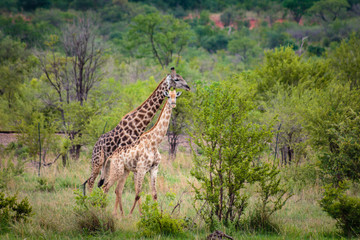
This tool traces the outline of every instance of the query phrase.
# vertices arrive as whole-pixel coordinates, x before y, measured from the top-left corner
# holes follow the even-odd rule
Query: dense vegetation
[[[359,194],[360,158],[360,1],[356,0],[238,0],[155,1],[101,0],[8,0],[0,2],[0,130],[17,132],[16,141],[1,146],[0,179],[1,212],[7,213],[1,220],[0,234],[5,237],[46,238],[58,234],[65,237],[99,234],[103,236],[130,238],[159,235],[165,238],[201,238],[217,228],[239,238],[253,236],[266,237],[335,238],[340,235],[347,237],[359,237],[360,198]],[[108,198],[96,190],[88,197],[70,191],[88,178],[92,148],[101,134],[114,128],[123,116],[138,106],[148,97],[173,65],[193,90],[183,94],[173,112],[168,133],[168,153],[162,149],[163,161],[159,172],[160,198],[157,204],[147,198],[144,204],[144,215],[130,220],[114,220],[107,210],[115,198],[111,193]],[[130,177],[125,186],[124,202],[127,209],[132,199],[133,183]],[[189,144],[179,146],[179,136],[189,138]],[[16,203],[16,192],[24,201]]]

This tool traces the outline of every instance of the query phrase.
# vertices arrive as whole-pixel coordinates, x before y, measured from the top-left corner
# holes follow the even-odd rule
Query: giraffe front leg
[[[136,175],[135,190],[135,198],[134,203],[131,209],[130,214],[131,216],[136,204],[140,199],[140,194],[142,185],[146,171],[145,171],[141,169],[140,171],[138,170]]]
[[[99,173],[103,164],[105,159],[104,152],[103,148],[101,148],[100,153],[97,155],[93,157],[92,162],[92,172],[90,177],[87,182],[88,183],[88,187],[90,193],[91,192],[94,185],[95,180]]]
[[[129,175],[129,171],[128,170],[124,170],[124,174],[121,176],[115,191],[116,197],[115,205],[114,210],[114,215],[117,216],[117,207],[119,204],[119,209],[122,217],[123,216],[124,216],[123,208],[122,203],[122,196],[123,190],[126,180],[127,176]]]
[[[156,181],[158,170],[158,165],[155,166],[155,167],[150,170],[151,177],[151,181],[152,195],[154,200],[157,201],[157,194],[156,185]]]
[[[102,188],[105,193],[107,193],[112,186],[124,173],[124,163],[121,161],[112,161],[111,164],[109,172],[109,176],[106,177],[105,183]]]

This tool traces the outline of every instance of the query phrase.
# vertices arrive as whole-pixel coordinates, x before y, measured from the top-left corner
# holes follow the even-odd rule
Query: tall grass
[[[52,187],[53,191],[42,191],[39,185],[36,169],[32,164],[25,165],[24,173],[8,179],[7,184],[4,190],[9,193],[18,193],[19,198],[28,197],[34,213],[29,222],[12,224],[12,232],[0,234],[0,239],[15,239],[19,238],[36,239],[80,239],[94,236],[88,235],[77,228],[76,219],[74,211],[75,201],[74,190],[78,189],[80,185],[90,175],[90,158],[83,155],[79,161],[71,162],[65,169],[60,162],[48,167],[42,168],[41,178],[46,179],[46,183]],[[316,239],[326,239],[337,238],[337,231],[335,225],[335,221],[322,211],[318,203],[322,193],[320,186],[316,182],[312,184],[298,185],[293,188],[294,195],[283,208],[273,216],[273,220],[279,227],[279,233],[260,233],[244,231],[238,231],[234,229],[218,229],[228,233],[236,239],[301,239],[305,238]],[[163,196],[170,191],[176,194],[176,199],[172,204],[181,203],[174,213],[183,218],[187,217],[193,228],[185,230],[184,236],[178,238],[203,239],[210,233],[207,227],[198,217],[193,207],[193,196],[189,182],[195,181],[190,172],[192,166],[191,155],[179,152],[175,160],[171,161],[163,153],[158,175],[157,184],[159,205],[169,206],[171,204],[168,199]],[[138,210],[135,211],[132,217],[127,216],[135,198],[133,179],[130,175],[125,186],[123,196],[123,202],[125,217],[116,219],[115,224],[115,233],[101,233],[95,237],[103,239],[111,238],[128,239],[136,239],[140,238],[136,224],[140,220]],[[113,210],[115,201],[114,186],[108,193],[109,205],[106,209],[110,214]],[[292,169],[282,169],[284,176],[292,176]],[[150,193],[150,187],[144,184],[143,193]],[[156,236],[151,239],[170,239],[170,236]],[[243,217],[248,217],[251,212],[247,212]],[[249,188],[249,193],[254,192],[254,189]],[[299,184],[294,181],[290,184]],[[149,179],[145,181],[149,183]]]

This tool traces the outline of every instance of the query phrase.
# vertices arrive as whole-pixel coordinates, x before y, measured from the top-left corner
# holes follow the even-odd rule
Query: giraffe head
[[[177,75],[174,67],[172,67],[171,70],[171,74],[168,75],[166,79],[168,83],[169,89],[171,89],[171,87],[176,88],[180,88],[184,89],[188,91],[190,90],[190,88],[185,80],[178,74]]]
[[[166,97],[170,98],[169,99],[168,104],[172,107],[170,108],[175,108],[176,106],[176,98],[180,96],[183,93],[181,92],[176,92],[176,90],[174,90],[167,92],[168,91],[164,91],[165,98]]]

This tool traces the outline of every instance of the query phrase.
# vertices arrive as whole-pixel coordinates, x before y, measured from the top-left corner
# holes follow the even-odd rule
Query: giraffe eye
[[[177,78],[173,80],[176,81],[176,82],[180,80]]]

